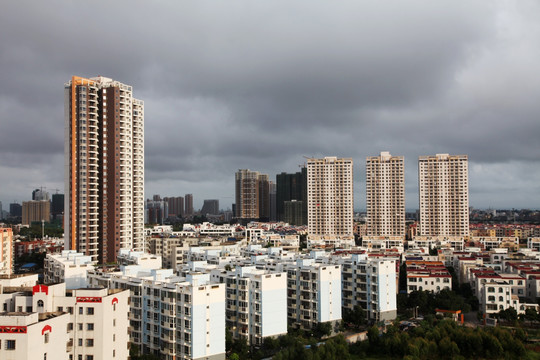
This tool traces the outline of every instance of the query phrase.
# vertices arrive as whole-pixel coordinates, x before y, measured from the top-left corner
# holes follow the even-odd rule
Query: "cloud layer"
[[[537,99],[540,95],[540,5],[534,1],[407,1],[361,1],[325,2],[276,0],[269,2],[233,1],[218,3],[209,1],[148,3],[140,1],[90,2],[51,1],[46,3],[17,1],[4,5],[0,18],[0,199],[4,204],[29,199],[33,187],[63,188],[63,85],[73,75],[88,76],[104,75],[134,86],[134,95],[145,101],[146,193],[170,196],[194,193],[195,207],[200,207],[204,198],[220,198],[222,207],[230,206],[234,195],[234,172],[241,167],[268,173],[271,178],[282,171],[295,172],[306,156],[351,156],[355,162],[355,208],[365,208],[365,157],[387,150],[396,155],[405,155],[407,208],[417,208],[417,156],[439,153],[469,154],[470,164],[471,207],[519,207],[540,208],[540,105]]]

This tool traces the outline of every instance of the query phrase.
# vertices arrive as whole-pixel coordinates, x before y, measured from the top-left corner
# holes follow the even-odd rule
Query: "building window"
[[[88,323],[87,326],[87,330],[92,331],[94,330],[94,324],[92,323]]]
[[[49,343],[49,333],[45,333],[44,336],[44,343]]]
[[[15,350],[16,348],[16,340],[6,340],[6,350]]]
[[[94,315],[94,308],[92,307],[88,307],[87,310],[87,315]]]
[[[82,346],[83,344],[83,340],[84,339],[80,338],[78,340],[78,346]]]
[[[86,346],[89,347],[93,347],[94,345],[94,340],[92,339],[86,339]]]
[[[79,308],[79,313],[81,316],[84,312],[84,309],[82,308],[83,307]]]
[[[94,360],[93,355],[86,355],[86,360],[93,360],[93,358]]]

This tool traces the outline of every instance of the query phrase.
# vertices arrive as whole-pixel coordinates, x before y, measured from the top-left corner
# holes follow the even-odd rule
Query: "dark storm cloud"
[[[145,101],[145,160],[147,196],[194,193],[196,206],[205,198],[221,198],[221,206],[229,206],[234,195],[233,180],[236,169],[249,168],[270,174],[296,171],[306,156],[351,156],[355,162],[355,207],[364,208],[365,157],[386,150],[406,158],[407,208],[416,208],[417,156],[438,153],[468,154],[470,160],[471,206],[540,207],[539,174],[540,145],[539,98],[540,46],[540,7],[536,2],[472,1],[435,2],[419,1],[356,1],[334,2],[292,1],[163,2],[121,1],[90,1],[10,2],[0,14],[0,200],[28,199],[33,186],[63,187],[63,85],[72,75],[91,76],[104,75],[134,86],[134,96]]]

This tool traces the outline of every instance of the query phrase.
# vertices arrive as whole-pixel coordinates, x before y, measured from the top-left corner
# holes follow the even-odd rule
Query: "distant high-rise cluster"
[[[236,212],[236,217],[245,221],[252,220],[258,220],[267,221],[269,217],[270,209],[269,182],[268,175],[246,169],[240,169],[235,175],[236,202],[235,206]]]
[[[436,154],[435,156],[419,156],[419,175],[420,235],[429,236],[469,236],[469,203],[468,180],[468,159],[467,155]]]
[[[65,212],[64,221],[66,249],[75,249],[101,262],[115,261],[119,248],[143,249],[144,235],[144,108],[143,101],[133,98],[131,86],[101,76],[89,79],[74,76],[65,86]]]
[[[307,165],[308,205],[308,230],[309,234],[318,235],[353,235],[353,162],[351,158],[326,157],[321,159],[308,158]]]
[[[403,156],[393,156],[388,152],[381,152],[380,156],[367,157],[366,164],[366,194],[367,216],[367,233],[371,236],[405,236],[405,193],[404,170],[404,160]]]

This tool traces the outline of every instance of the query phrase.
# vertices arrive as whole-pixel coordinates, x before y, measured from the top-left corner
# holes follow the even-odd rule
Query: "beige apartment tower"
[[[308,233],[311,235],[353,235],[353,162],[351,158],[326,157],[321,159],[311,158],[307,160],[307,172],[308,204],[307,208],[308,214]]]
[[[370,236],[405,236],[405,205],[404,162],[403,156],[393,156],[388,152],[381,152],[379,156],[367,157],[366,164],[366,194],[367,216],[367,234]]]
[[[22,225],[30,225],[34,222],[50,222],[50,210],[51,206],[50,201],[46,200],[42,200],[36,201],[32,200],[23,202],[22,207]]]
[[[420,235],[427,236],[469,236],[469,200],[468,177],[468,159],[467,155],[436,154],[435,156],[419,156],[419,191],[420,225],[419,229]]]
[[[143,251],[144,247],[144,103],[132,97],[132,87],[105,77],[97,77],[88,79],[74,76],[65,86],[65,211],[64,224],[66,249],[72,249],[90,256],[101,263],[114,262],[120,247]]]
[[[236,216],[238,219],[249,220],[259,220],[268,221],[270,205],[269,202],[269,179],[268,175],[246,169],[239,169],[235,175],[235,189],[236,211]]]

